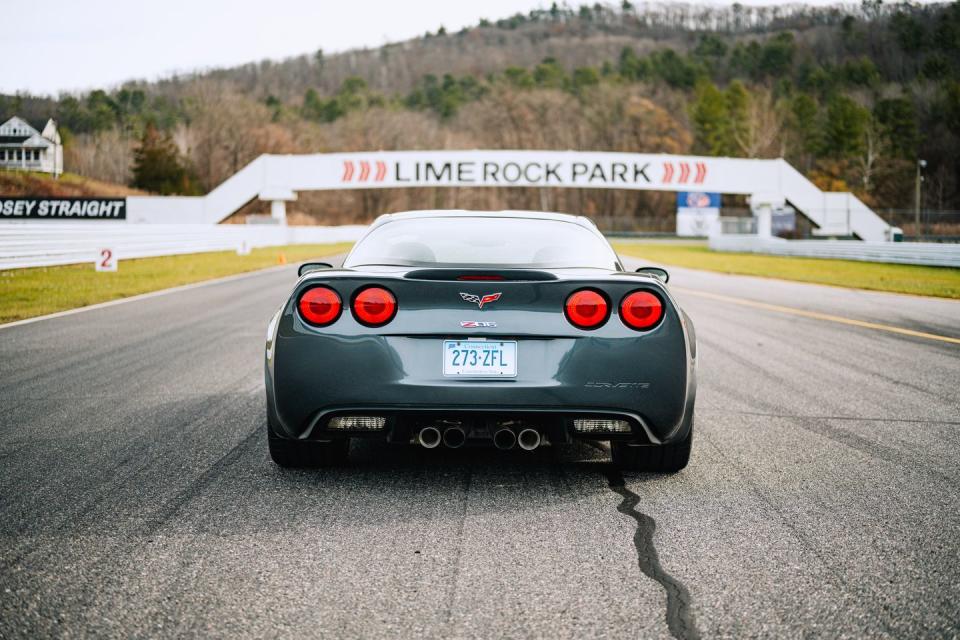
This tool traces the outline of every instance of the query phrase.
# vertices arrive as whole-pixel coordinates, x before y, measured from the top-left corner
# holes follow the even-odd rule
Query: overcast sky
[[[153,79],[179,72],[299,55],[321,48],[329,53],[405,39],[445,26],[449,32],[486,18],[494,19],[550,5],[547,0],[223,0],[167,0],[158,3],[135,0],[0,0],[0,14],[3,18],[3,52],[0,61],[0,93],[22,91],[42,94],[114,86],[128,79]],[[740,0],[745,4],[776,4],[771,0]],[[827,0],[816,0],[814,4],[832,4]],[[715,0],[710,4],[731,4]]]

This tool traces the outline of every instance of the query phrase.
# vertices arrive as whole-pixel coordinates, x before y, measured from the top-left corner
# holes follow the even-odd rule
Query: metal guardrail
[[[356,241],[367,227],[362,225],[326,227],[249,225],[159,224],[140,225],[118,222],[87,222],[78,223],[43,222],[39,223],[0,223],[0,270],[95,262],[102,248],[111,248],[117,260],[239,249],[243,244],[250,248],[296,244],[332,243]]]
[[[952,210],[945,210],[923,209],[919,211],[903,209],[884,209],[877,212],[891,225],[902,228],[904,239],[934,242],[960,242],[960,211]]]
[[[757,253],[790,256],[839,259],[861,261],[949,267],[960,267],[960,245],[956,244],[912,242],[874,242],[838,240],[786,240],[778,238],[762,238],[755,235],[714,235],[709,240],[710,249],[719,251]]]

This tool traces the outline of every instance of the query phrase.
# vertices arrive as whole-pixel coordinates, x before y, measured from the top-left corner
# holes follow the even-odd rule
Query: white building
[[[16,169],[51,173],[58,177],[63,171],[63,152],[61,140],[56,123],[53,119],[49,119],[41,133],[21,118],[14,116],[0,126],[0,169]]]

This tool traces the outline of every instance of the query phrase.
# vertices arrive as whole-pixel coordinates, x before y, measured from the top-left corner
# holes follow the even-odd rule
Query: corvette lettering
[[[650,382],[617,382],[595,381],[590,381],[583,385],[587,388],[602,389],[624,389],[646,389],[650,387]]]
[[[469,302],[476,303],[481,310],[485,304],[491,303],[497,300],[501,297],[502,293],[500,292],[485,295],[481,297],[477,295],[463,292],[459,293],[463,300]]]
[[[496,328],[497,325],[496,322],[488,321],[461,321],[459,325],[463,328]]]

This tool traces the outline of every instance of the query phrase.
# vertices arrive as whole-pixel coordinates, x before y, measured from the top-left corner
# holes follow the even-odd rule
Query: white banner
[[[608,152],[542,151],[399,151],[295,156],[269,156],[265,166],[268,185],[293,190],[418,187],[437,186],[494,186],[609,188],[673,191],[717,191],[749,194],[756,190],[758,184],[777,182],[778,161]]]

